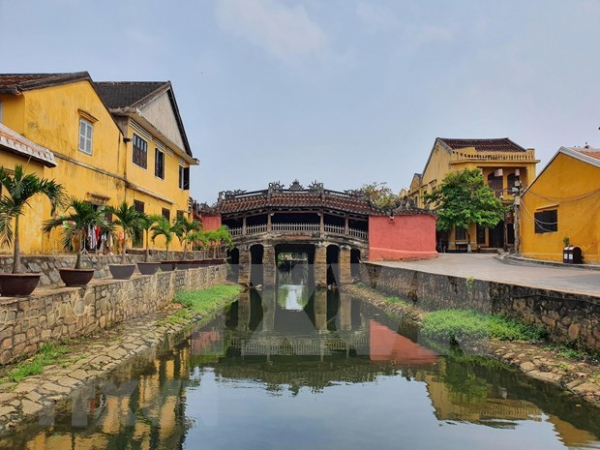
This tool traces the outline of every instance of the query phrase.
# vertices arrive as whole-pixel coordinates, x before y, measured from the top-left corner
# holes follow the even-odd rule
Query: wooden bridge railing
[[[316,233],[320,232],[320,225],[311,223],[275,223],[271,225],[271,233]],[[343,236],[349,236],[363,240],[368,240],[368,231],[351,228],[346,230],[344,226],[324,224],[324,233]],[[268,232],[268,224],[260,224],[258,225],[251,225],[246,227],[245,234],[242,227],[229,229],[231,236],[234,237],[259,234]]]

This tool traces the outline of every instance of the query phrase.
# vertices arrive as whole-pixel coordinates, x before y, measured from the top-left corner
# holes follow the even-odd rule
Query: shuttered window
[[[147,168],[147,142],[136,134],[134,132],[133,137],[133,163],[145,169]]]
[[[535,233],[557,232],[558,219],[557,210],[555,209],[553,210],[539,211],[534,214],[535,229]]]

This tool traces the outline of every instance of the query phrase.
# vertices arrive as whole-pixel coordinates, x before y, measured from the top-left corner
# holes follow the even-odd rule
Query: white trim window
[[[89,155],[92,155],[93,135],[93,124],[90,122],[80,117],[79,128],[79,142],[78,146],[78,150]]]

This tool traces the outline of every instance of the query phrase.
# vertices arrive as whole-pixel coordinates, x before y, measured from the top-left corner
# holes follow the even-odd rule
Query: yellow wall
[[[503,195],[505,204],[511,204],[514,198],[512,194],[507,190],[508,186],[507,176],[518,168],[520,172],[520,180],[524,188],[535,178],[537,160],[535,158],[534,151],[529,149],[527,153],[516,154],[495,152],[487,153],[478,152],[473,148],[460,149],[460,154],[466,155],[466,159],[458,157],[457,151],[449,152],[440,144],[436,141],[429,160],[423,174],[421,185],[417,190],[411,183],[410,197],[419,199],[419,207],[425,207],[424,195],[431,192],[435,187],[440,185],[448,173],[461,171],[467,169],[471,170],[480,169],[486,182],[488,174],[498,169],[503,169]],[[468,230],[471,247],[476,250],[477,244],[476,225],[471,225]],[[449,249],[454,250],[456,242],[455,233],[453,229],[449,234]],[[467,244],[467,240],[458,243]],[[486,241],[489,245],[489,236]]]
[[[570,237],[571,245],[581,247],[585,263],[600,262],[600,168],[586,163],[560,152],[530,188],[523,196],[520,209],[521,213],[521,252],[525,257],[562,262],[563,238]],[[535,233],[534,222],[534,213],[544,209],[557,209],[558,219],[558,232]]]
[[[172,221],[179,210],[188,211],[189,190],[179,189],[179,156],[165,152],[165,181],[157,178],[154,171],[154,137],[148,141],[148,165],[146,171],[132,163],[132,141],[126,143],[122,132],[88,80],[27,91],[18,96],[2,95],[2,122],[20,134],[53,152],[58,165],[55,169],[30,164],[29,168],[44,177],[55,180],[64,186],[69,196],[99,204],[117,205],[123,201],[133,204],[134,200],[144,201],[146,214],[161,214],[163,208],[169,209]],[[32,202],[33,207],[22,220],[21,232],[22,236],[21,248],[24,254],[63,252],[60,242],[60,232],[56,230],[45,236],[41,231],[42,222],[50,217],[50,203],[39,197]],[[80,117],[90,120],[93,124],[93,141],[92,156],[78,150]],[[0,164],[12,168],[19,159],[0,153]],[[180,250],[180,244],[175,237],[170,249]],[[157,238],[157,244],[152,246],[158,249],[164,249],[164,241]],[[126,127],[127,137],[131,138],[134,131]],[[146,195],[154,192],[156,196]],[[159,198],[170,199],[165,202]]]
[[[132,204],[134,199],[143,202],[145,214],[162,214],[162,209],[166,207],[170,212],[171,222],[176,216],[178,211],[189,211],[189,190],[179,189],[179,157],[175,152],[164,150],[154,142],[156,138],[149,130],[145,129],[145,136],[131,126],[131,122],[128,121],[127,136],[133,138],[134,133],[147,142],[147,168],[145,169],[133,163],[133,140],[127,143],[127,180],[131,183],[127,190],[127,201]],[[155,175],[155,151],[156,147],[165,154],[165,178],[161,179]],[[157,238],[155,246],[151,241],[151,248],[164,248],[164,238]],[[170,250],[180,250],[183,248],[175,237],[170,246]],[[148,191],[159,195],[156,196],[147,195]],[[186,214],[187,219],[191,219],[190,215]],[[185,168],[190,164],[184,163]]]
[[[24,207],[25,215],[20,218],[20,241],[23,249],[37,253],[42,253],[44,236],[43,238],[41,231],[44,218],[43,211],[50,210],[50,203],[44,196],[36,196],[29,201],[30,207]],[[41,164],[31,160],[0,150],[0,165],[12,171],[16,165],[22,165],[25,169],[26,173],[34,173],[40,177],[44,176],[46,168]],[[6,247],[0,249],[0,253],[12,253],[12,248]]]

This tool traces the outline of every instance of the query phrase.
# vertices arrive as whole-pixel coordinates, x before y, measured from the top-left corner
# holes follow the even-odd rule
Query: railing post
[[[272,229],[272,224],[271,213],[269,210],[267,213],[267,232],[270,233],[271,233]]]
[[[349,233],[349,221],[348,217],[345,217],[344,234],[344,235],[348,235]]]
[[[246,216],[243,217],[242,228],[242,234],[244,237],[247,233],[247,225]]]

